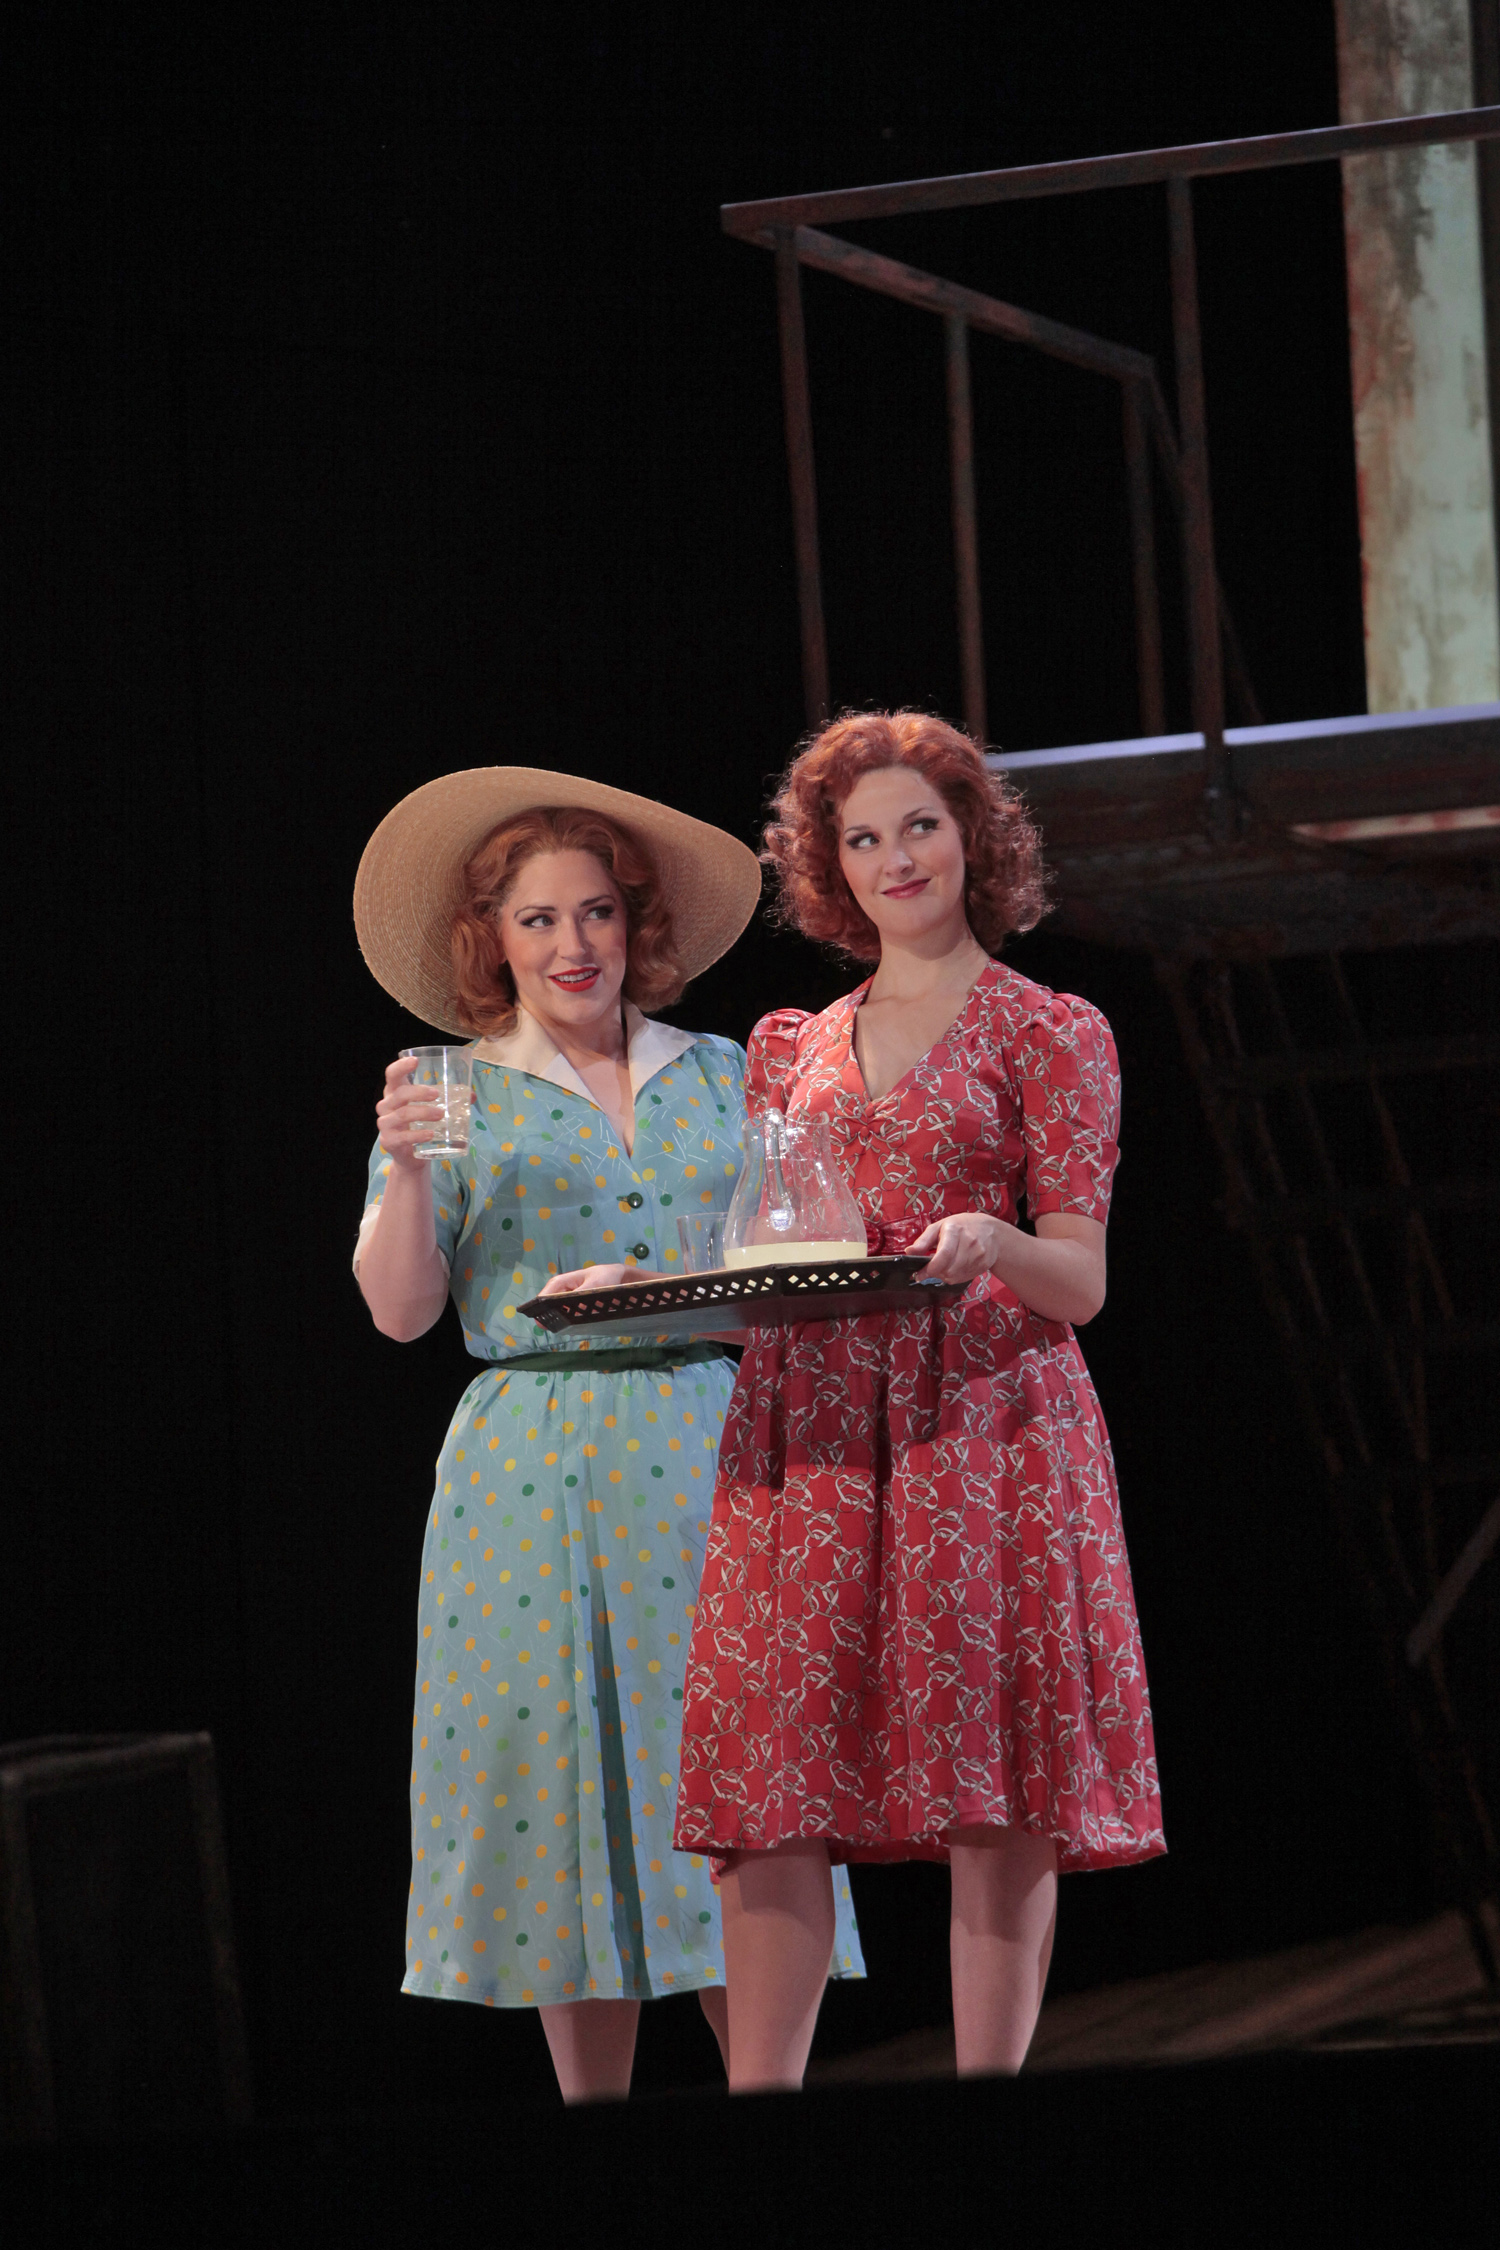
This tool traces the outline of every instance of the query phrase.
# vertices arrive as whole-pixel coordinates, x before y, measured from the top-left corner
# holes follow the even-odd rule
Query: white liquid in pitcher
[[[864,1259],[868,1254],[867,1241],[861,1239],[763,1243],[725,1250],[725,1267],[730,1270],[776,1264],[794,1264],[837,1259]]]

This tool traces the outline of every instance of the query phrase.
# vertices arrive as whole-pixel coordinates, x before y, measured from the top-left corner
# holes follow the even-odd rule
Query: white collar
[[[513,1031],[478,1041],[472,1049],[474,1059],[521,1071],[575,1093],[598,1109],[602,1106],[541,1024],[520,1006]],[[695,1043],[695,1034],[646,1018],[632,1002],[624,1002],[624,1017],[632,1098],[653,1077]]]

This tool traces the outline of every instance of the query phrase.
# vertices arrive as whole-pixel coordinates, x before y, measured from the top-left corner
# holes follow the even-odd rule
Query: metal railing
[[[1499,106],[725,205],[720,213],[726,233],[774,252],[807,720],[815,726],[829,714],[829,675],[821,580],[814,449],[801,285],[804,264],[937,315],[944,321],[953,531],[965,726],[981,744],[987,737],[968,337],[976,329],[1106,376],[1120,383],[1142,734],[1165,732],[1161,626],[1149,461],[1153,449],[1179,516],[1186,601],[1192,725],[1205,742],[1205,816],[1211,835],[1223,839],[1233,832],[1234,808],[1226,741],[1226,683],[1233,686],[1249,724],[1261,718],[1224,599],[1215,560],[1191,181],[1401,148],[1500,137]],[[1166,183],[1178,429],[1174,433],[1152,357],[878,254],[821,229],[824,221],[856,222],[1154,183]]]

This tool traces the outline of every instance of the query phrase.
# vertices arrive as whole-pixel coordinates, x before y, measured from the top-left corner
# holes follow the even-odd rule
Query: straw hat
[[[470,854],[500,822],[532,809],[576,806],[606,814],[649,848],[672,919],[686,982],[725,953],[746,927],[759,897],[762,873],[754,852],[725,832],[654,801],[588,779],[541,769],[499,765],[453,773],[430,782],[403,799],[381,822],[363,852],[353,893],[356,930],[365,961],[378,982],[414,1015],[445,1031],[469,1038],[473,1029],[460,1020],[450,949],[451,924],[464,893],[463,868]]]

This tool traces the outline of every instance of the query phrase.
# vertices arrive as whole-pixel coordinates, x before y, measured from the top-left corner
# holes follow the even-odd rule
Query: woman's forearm
[[[436,1244],[431,1182],[426,1169],[416,1174],[393,1164],[375,1224],[361,1254],[357,1279],[378,1330],[398,1341],[413,1340],[431,1328],[442,1313],[448,1292],[448,1274]]]
[[[1106,1272],[1102,1227],[1098,1228],[1098,1241],[1080,1239],[1072,1233],[1042,1233],[1049,1223],[1046,1217],[1039,1220],[1037,1235],[1001,1221],[1001,1246],[989,1269],[1031,1309],[1045,1319],[1084,1325],[1098,1313],[1105,1299]]]

